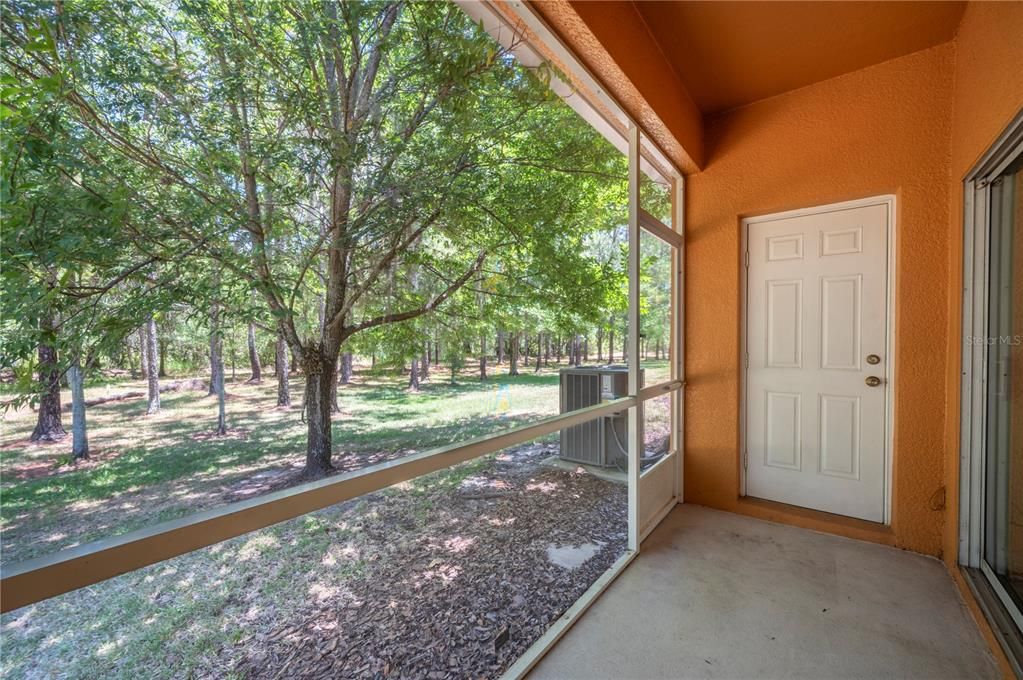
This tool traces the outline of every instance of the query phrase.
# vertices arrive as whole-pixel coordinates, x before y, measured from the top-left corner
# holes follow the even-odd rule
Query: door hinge
[[[744,264],[747,269],[749,266],[749,249],[748,244],[744,254]]]
[[[748,471],[748,450],[744,450],[743,455],[743,469]]]
[[[749,368],[749,356],[748,352],[745,352],[745,367],[748,368]]]

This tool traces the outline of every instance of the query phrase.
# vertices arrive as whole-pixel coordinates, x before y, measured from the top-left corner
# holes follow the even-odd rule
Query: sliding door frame
[[[989,522],[988,495],[999,491],[988,486],[989,443],[988,412],[989,371],[991,358],[989,305],[991,301],[989,291],[993,262],[992,225],[1000,207],[992,205],[992,188],[1006,169],[1023,156],[1023,110],[964,179],[962,331],[960,401],[960,437],[958,561],[968,582],[1017,674],[1023,672],[1023,611],[1007,590],[993,567],[985,557],[985,535]]]

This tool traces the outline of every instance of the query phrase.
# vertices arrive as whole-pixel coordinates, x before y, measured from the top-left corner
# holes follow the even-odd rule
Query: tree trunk
[[[332,380],[330,395],[330,407],[332,415],[340,412],[337,396],[338,386],[338,380]],[[339,371],[340,357],[335,363],[335,376]]]
[[[556,340],[556,363],[560,364],[562,360],[563,356],[563,345],[560,336]]]
[[[623,333],[622,344],[622,361],[624,362],[628,361],[628,335],[627,331]]]
[[[583,361],[589,363],[589,357],[588,334],[583,337],[582,345]]]
[[[608,363],[614,363],[614,341],[615,337],[613,328],[608,330]]]
[[[534,373],[538,373],[541,367],[542,353],[542,334],[538,332],[537,337],[537,348],[535,366]]]
[[[479,380],[482,382],[487,380],[487,358],[486,335],[482,335],[481,340],[479,362]],[[452,369],[454,372],[454,362],[452,362]]]
[[[334,361],[321,356],[321,350],[314,345],[307,349],[302,368],[306,379],[304,399],[304,414],[307,424],[307,451],[304,475],[310,478],[322,477],[332,470],[332,442],[330,400],[331,386],[334,382]]]
[[[148,375],[148,400],[147,415],[151,415],[160,411],[159,373],[158,366],[158,345],[156,324],[154,317],[149,317],[146,326],[146,340],[148,365],[147,369]]]
[[[498,365],[503,364],[504,360],[505,331],[501,330],[498,330],[497,337],[496,360]]]
[[[515,376],[519,375],[518,367],[519,351],[519,340],[518,333],[512,333],[510,339],[510,359],[509,376]]]
[[[255,326],[251,321],[248,325],[248,347],[251,371],[250,382],[258,383],[262,381],[260,360],[257,349],[255,331]]]
[[[418,391],[420,387],[419,374],[419,358],[413,357],[411,361],[410,374],[408,388],[414,391]]]
[[[221,436],[226,435],[227,431],[226,416],[226,387],[224,377],[223,354],[222,345],[223,341],[221,336],[217,334],[216,341],[218,346],[217,357],[219,364],[217,371],[219,378],[217,381],[217,393],[218,413],[216,431],[216,435]]]
[[[211,308],[210,324],[211,326],[209,342],[210,379],[208,395],[212,396],[219,395],[218,380],[223,380],[222,343],[218,341],[219,335],[219,305],[215,302]]]
[[[604,332],[603,328],[598,328],[596,332],[597,354],[597,362],[602,364],[603,360],[603,348]]]
[[[277,379],[278,386],[277,391],[277,406],[291,406],[289,378],[289,351],[283,335],[278,335],[275,348],[275,372]]]
[[[89,448],[87,436],[86,417],[86,410],[84,394],[84,377],[79,356],[75,356],[68,373],[72,402],[72,460],[89,459]]]
[[[44,391],[40,401],[36,427],[30,437],[30,441],[56,441],[62,439],[66,434],[61,421],[60,380],[60,373],[57,363],[57,354],[55,348],[49,345],[40,344],[38,348],[39,368],[39,377]],[[45,329],[52,330],[54,326],[53,318],[44,319]]]
[[[350,384],[352,379],[353,371],[353,356],[352,352],[344,352],[341,356],[341,363],[340,376],[339,380],[341,384]]]
[[[158,376],[163,379],[167,376],[165,363],[166,353],[166,347],[167,343],[165,337],[164,342],[159,343],[159,363]]]
[[[428,340],[424,342],[423,352],[421,362],[421,376],[424,380],[429,378],[429,342]]]
[[[545,367],[549,366],[550,354],[550,348],[551,342],[549,333],[544,333],[544,363]]]
[[[148,347],[146,327],[144,326],[139,328],[138,333],[140,349],[140,364],[141,376],[143,380],[148,380],[148,374],[149,363],[148,354]]]
[[[132,379],[136,379],[137,375],[135,360],[135,355],[131,333],[125,337],[125,342],[122,348],[122,356],[126,356],[129,370]]]

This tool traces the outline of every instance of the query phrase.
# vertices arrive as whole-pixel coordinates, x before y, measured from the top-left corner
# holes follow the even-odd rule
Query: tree
[[[481,274],[501,279],[494,294],[541,297],[551,308],[581,309],[596,303],[606,291],[601,269],[580,249],[582,234],[602,228],[607,217],[595,220],[594,199],[608,204],[606,184],[620,184],[625,174],[621,156],[548,90],[543,78],[525,70],[453,5],[436,3],[275,3],[195,0],[175,5],[152,2],[49,6],[17,5],[3,17],[4,62],[20,83],[41,89],[55,83],[51,96],[95,157],[89,182],[107,184],[145,217],[143,230],[127,230],[134,252],[145,253],[157,242],[159,262],[199,261],[238,280],[262,298],[274,326],[302,370],[307,433],[305,474],[316,477],[332,470],[332,411],[339,352],[346,343],[382,327],[406,324],[446,309]],[[198,301],[211,295],[206,283],[191,294]],[[211,345],[211,373],[217,373],[219,351]],[[399,285],[415,270],[418,286]],[[427,334],[414,337],[417,356]],[[47,40],[58,24],[62,41]],[[280,394],[287,371],[277,371]]]
[[[145,331],[145,337],[147,364],[148,404],[146,414],[151,415],[160,411],[160,395],[158,361],[158,343],[156,321],[151,315],[146,322]]]
[[[147,337],[147,328],[143,326],[138,329],[138,338],[140,353],[140,372],[143,380],[148,380],[149,374],[149,354],[148,356],[149,345]]]
[[[250,382],[258,383],[262,381],[260,360],[256,342],[255,325],[251,320],[248,324],[247,341],[251,373],[250,378]]]
[[[209,348],[208,352],[210,376],[208,391],[208,396],[215,396],[219,394],[225,379],[223,355],[223,344],[220,325],[221,321],[220,303],[217,299],[210,304],[208,343]]]
[[[350,384],[353,376],[353,353],[350,351],[346,351],[341,354],[340,376],[340,384]]]
[[[509,340],[510,348],[510,362],[508,376],[519,376],[518,365],[520,346],[520,340],[518,332],[513,332],[510,336]]]
[[[217,363],[215,368],[218,378],[216,381],[217,387],[217,422],[215,433],[219,436],[225,435],[227,431],[226,414],[226,389],[224,373],[223,353],[222,349],[223,337],[218,325],[218,329],[213,333],[213,342],[217,346],[217,350],[215,354]]]
[[[84,375],[82,369],[81,357],[76,355],[72,360],[68,375],[72,398],[72,431],[73,435],[72,460],[89,459],[89,452],[84,395]]]
[[[42,393],[39,401],[37,423],[30,437],[30,441],[56,441],[61,439],[67,434],[62,425],[60,390],[61,373],[59,369],[57,352],[51,341],[45,340],[38,345],[39,378],[42,388]],[[52,314],[45,313],[39,324],[44,335],[51,335],[55,332],[56,324]]]
[[[287,344],[282,334],[278,335],[275,345],[275,373],[277,380],[277,406],[282,406],[286,407],[291,405],[289,378],[289,354]]]

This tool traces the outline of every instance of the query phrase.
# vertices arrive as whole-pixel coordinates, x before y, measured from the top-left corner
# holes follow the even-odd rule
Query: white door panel
[[[888,206],[878,204],[747,224],[748,268],[747,276],[746,485],[747,495],[879,522],[884,516],[886,419],[887,271]],[[882,384],[871,388],[865,381],[869,375],[881,378]],[[880,363],[868,364],[868,355],[877,355]]]

